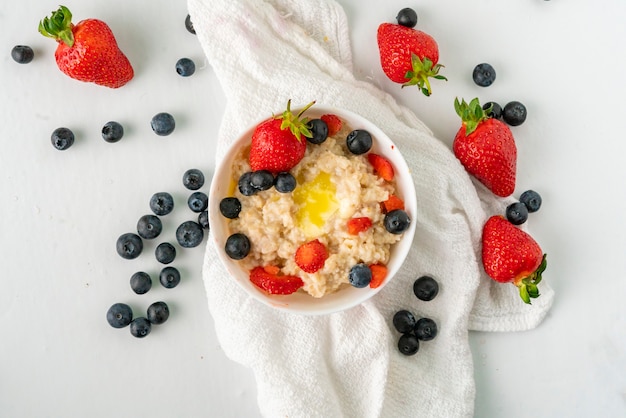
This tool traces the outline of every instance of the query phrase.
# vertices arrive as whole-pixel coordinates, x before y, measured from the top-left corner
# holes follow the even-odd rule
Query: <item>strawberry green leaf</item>
[[[431,95],[432,91],[429,79],[431,77],[440,80],[448,80],[443,76],[437,74],[444,65],[438,64],[434,65],[432,61],[426,57],[420,59],[416,54],[412,54],[411,62],[412,66],[412,70],[408,71],[405,76],[409,81],[401,85],[403,87],[415,85],[427,96]]]
[[[72,15],[69,9],[64,6],[60,6],[58,10],[53,12],[50,17],[45,17],[39,24],[38,30],[42,35],[65,43],[70,47],[72,47],[74,43],[74,36],[72,30],[72,22],[71,24]]]
[[[307,117],[301,118],[304,112],[314,105],[315,101],[312,102],[307,105],[296,115],[292,114],[290,107],[292,101],[288,99],[287,108],[280,116],[273,116],[277,119],[282,120],[280,128],[283,130],[289,129],[299,142],[302,136],[309,138],[313,136],[307,125],[309,120]]]
[[[489,118],[486,113],[482,108],[477,97],[472,99],[469,104],[463,99],[460,103],[456,97],[455,100],[454,106],[457,114],[461,119],[466,130],[465,135],[467,136],[474,132],[480,123]]]

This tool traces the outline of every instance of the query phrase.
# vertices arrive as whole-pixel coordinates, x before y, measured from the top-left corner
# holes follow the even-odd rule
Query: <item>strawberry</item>
[[[365,231],[372,226],[372,220],[368,217],[358,217],[356,218],[351,218],[347,224],[348,232],[353,235],[357,235],[361,232]]]
[[[253,284],[270,294],[278,294],[283,295],[292,294],[304,285],[302,279],[296,276],[282,275],[268,273],[263,267],[259,266],[254,268],[250,271],[250,279]]]
[[[295,259],[296,264],[304,271],[308,273],[314,273],[323,267],[325,262],[328,257],[328,252],[324,244],[323,245],[318,239],[303,244],[296,250]]]
[[[374,264],[369,266],[372,273],[372,278],[369,284],[370,288],[376,288],[380,286],[384,281],[387,275],[388,271],[387,267],[382,264]]]
[[[429,77],[441,80],[447,80],[444,76],[438,74],[442,65],[438,64],[439,56],[438,46],[433,37],[419,30],[401,25],[389,23],[383,23],[378,27],[377,40],[382,68],[389,79],[397,83],[402,83],[402,87],[416,85],[428,97],[432,92]]]
[[[502,216],[493,216],[488,219],[483,228],[482,241],[482,260],[485,271],[493,280],[502,283],[512,283],[519,288],[520,295],[524,302],[530,304],[530,298],[537,298],[539,294],[537,284],[541,281],[543,272],[547,265],[546,258],[537,242],[528,234],[511,223]]]
[[[339,132],[342,127],[342,123],[341,119],[337,116],[333,114],[325,114],[320,117],[320,119],[327,123],[328,129],[328,136],[332,136]]]
[[[50,18],[46,17],[39,23],[39,32],[43,35],[54,39],[59,43],[55,52],[55,57],[58,68],[67,75],[79,81],[90,82],[112,88],[118,88],[124,85],[133,78],[134,72],[129,60],[119,48],[111,30],[105,22],[97,19],[85,19],[75,25],[71,23],[72,13],[64,6],[60,6],[58,10],[52,13]]]
[[[392,165],[390,161],[384,157],[380,155],[372,153],[369,153],[367,157],[374,170],[375,173],[382,178],[387,181],[392,181],[394,177],[394,170]]]
[[[386,201],[380,203],[382,213],[385,214],[397,209],[405,210],[404,201],[397,196],[392,194],[388,198]]]
[[[306,151],[307,141],[302,136],[311,138],[312,134],[307,126],[308,118],[299,119],[303,113],[316,102],[311,102],[300,111],[297,115],[293,115],[290,109],[291,100],[289,100],[285,111],[280,115],[266,120],[257,125],[252,135],[249,162],[252,170],[267,170],[275,174],[281,172],[287,172],[302,160]]]
[[[516,172],[517,150],[512,132],[505,123],[497,119],[488,117],[489,109],[483,110],[476,97],[468,105],[464,99],[461,103],[455,98],[455,110],[462,120],[462,126],[457,133],[453,142],[453,149],[454,153],[469,174],[473,176],[482,183],[497,196],[505,197],[509,196],[514,192],[516,180]]]

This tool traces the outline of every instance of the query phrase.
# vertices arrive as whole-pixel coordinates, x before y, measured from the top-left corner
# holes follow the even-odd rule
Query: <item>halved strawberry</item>
[[[397,196],[392,194],[387,200],[381,203],[381,213],[386,214],[396,209],[405,210],[404,201]]]
[[[356,218],[351,218],[347,224],[348,232],[353,235],[358,235],[360,232],[365,231],[372,226],[372,220],[368,217],[358,217]]]
[[[392,181],[394,177],[394,170],[392,165],[390,161],[384,157],[380,155],[372,153],[368,153],[368,160],[372,166],[376,174],[377,174],[382,178],[387,181]]]
[[[264,291],[270,294],[278,294],[283,295],[292,294],[304,285],[303,280],[299,277],[286,275],[282,276],[268,273],[263,267],[259,266],[250,271],[250,279],[252,283]]]
[[[328,129],[328,135],[330,136],[334,135],[341,130],[342,124],[342,123],[341,119],[337,116],[333,114],[325,114],[320,117],[320,119],[327,123]]]
[[[328,252],[324,244],[323,245],[318,239],[303,244],[296,250],[295,259],[296,264],[304,271],[308,273],[314,273],[323,267],[325,262],[328,257]]]
[[[382,264],[373,264],[369,266],[372,273],[372,278],[369,284],[370,288],[376,288],[380,286],[384,281],[387,275],[388,271],[387,267]]]

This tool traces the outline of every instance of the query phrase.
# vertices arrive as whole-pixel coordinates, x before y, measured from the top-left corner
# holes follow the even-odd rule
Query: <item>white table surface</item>
[[[253,373],[225,357],[214,334],[201,279],[202,247],[180,252],[175,264],[184,276],[178,288],[166,290],[157,281],[148,295],[133,295],[127,280],[136,270],[146,270],[156,278],[159,267],[152,254],[155,243],[148,243],[142,257],[129,263],[115,253],[116,236],[134,229],[139,216],[149,213],[148,200],[156,191],[168,191],[176,197],[177,210],[166,218],[163,239],[173,241],[176,223],[194,217],[184,206],[188,194],[180,180],[186,168],[201,168],[210,180],[214,166],[214,142],[226,100],[197,40],[185,30],[186,1],[148,1],[66,2],[78,20],[93,16],[108,22],[136,70],[135,79],[124,88],[113,90],[72,80],[57,71],[53,58],[55,43],[37,34],[37,22],[57,7],[57,3],[40,0],[21,0],[0,11],[1,40],[0,115],[1,274],[0,301],[0,417],[258,417]],[[372,80],[418,114],[444,143],[450,144],[459,124],[452,105],[454,98],[525,102],[529,115],[525,124],[514,129],[519,149],[517,195],[530,187],[543,194],[543,209],[530,217],[529,230],[550,256],[545,278],[558,293],[552,310],[538,329],[517,333],[471,333],[477,391],[476,417],[617,417],[626,415],[626,279],[626,230],[622,221],[626,208],[623,120],[626,3],[621,0],[544,0],[488,1],[443,0],[426,2],[341,0],[349,19],[356,75]],[[398,10],[407,5],[418,9],[420,28],[437,38],[448,82],[433,82],[434,95],[428,98],[385,80],[378,61],[375,33],[379,22],[393,21]],[[126,302],[139,312],[158,299],[170,303],[171,319],[142,340],[107,325],[104,313],[113,302]],[[178,126],[170,137],[156,137],[149,128],[150,117],[163,110],[174,114]],[[485,60],[495,66],[498,80],[489,88],[480,88],[471,82],[472,67]],[[61,153],[50,146],[50,133],[59,126],[70,127],[78,137],[73,147]],[[119,143],[107,144],[99,137],[102,124],[113,119],[125,125],[126,135]],[[36,58],[29,65],[18,65],[9,57],[12,46],[23,43],[35,48]],[[174,73],[174,63],[181,57],[192,57],[200,67],[194,76],[185,79]]]

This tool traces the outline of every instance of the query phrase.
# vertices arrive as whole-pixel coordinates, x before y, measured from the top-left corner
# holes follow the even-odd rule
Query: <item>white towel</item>
[[[258,404],[264,417],[468,417],[473,415],[475,391],[472,360],[467,330],[510,331],[530,329],[539,324],[552,304],[553,292],[543,281],[540,287],[542,295],[529,306],[520,301],[516,287],[494,283],[484,273],[480,260],[480,239],[483,225],[490,214],[502,214],[510,199],[498,199],[470,178],[448,147],[433,137],[431,131],[409,110],[398,105],[391,96],[370,83],[353,77],[347,20],[342,8],[333,0],[188,0],[189,10],[198,38],[227,97],[226,109],[217,144],[217,162],[242,129],[284,107],[288,99],[300,105],[315,100],[320,104],[343,108],[362,115],[380,127],[402,151],[412,171],[418,195],[417,232],[412,250],[398,276],[370,301],[345,312],[319,317],[311,317],[277,311],[247,296],[222,267],[212,244],[207,245],[203,273],[209,308],[221,346],[230,358],[253,369],[258,387]],[[430,317],[438,323],[439,334],[434,340],[421,344],[418,354],[408,357],[399,353],[396,343],[399,336],[391,321],[395,311],[408,308],[419,317]],[[414,279],[425,274],[435,277],[440,285],[440,293],[432,302],[419,302],[411,291]]]

